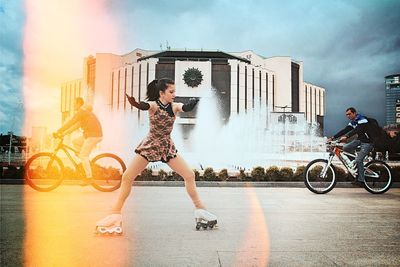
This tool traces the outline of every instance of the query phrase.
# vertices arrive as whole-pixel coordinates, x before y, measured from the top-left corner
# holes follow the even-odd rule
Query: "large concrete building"
[[[135,96],[139,100],[143,100],[146,95],[146,85],[154,79],[165,77],[173,79],[176,85],[177,93],[181,101],[191,97],[200,97],[204,91],[213,87],[222,108],[222,118],[226,120],[231,114],[245,112],[259,105],[265,105],[271,114],[289,113],[301,116],[310,124],[318,123],[322,129],[325,112],[325,88],[303,81],[303,63],[284,56],[265,58],[251,51],[227,53],[220,51],[152,51],[137,49],[125,55],[117,55],[109,53],[100,53],[84,58],[83,78],[64,83],[61,87],[61,111],[63,120],[70,115],[73,107],[73,99],[78,96],[84,96],[91,103],[95,96],[101,96],[109,110],[128,110],[138,113],[138,118],[142,117],[141,112],[131,107],[127,101],[125,93]],[[195,114],[186,114],[179,123],[195,123]]]

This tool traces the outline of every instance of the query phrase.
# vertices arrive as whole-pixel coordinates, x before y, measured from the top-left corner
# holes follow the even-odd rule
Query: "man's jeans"
[[[359,140],[354,140],[349,143],[348,143],[343,146],[343,150],[350,153],[354,153],[355,149],[360,145],[361,148],[357,155],[356,160],[358,175],[358,181],[363,182],[364,182],[365,179],[364,174],[364,168],[363,161],[364,159],[373,148],[372,144],[368,143],[363,143]]]

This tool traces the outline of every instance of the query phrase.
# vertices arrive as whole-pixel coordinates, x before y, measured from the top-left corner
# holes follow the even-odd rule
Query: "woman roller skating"
[[[188,104],[174,103],[175,93],[175,86],[174,81],[164,78],[159,80],[153,80],[147,87],[147,96],[148,102],[137,102],[134,97],[126,95],[131,105],[141,110],[148,110],[149,114],[150,128],[149,134],[144,139],[135,150],[136,154],[128,166],[122,177],[121,188],[120,194],[116,203],[110,215],[101,220],[96,223],[96,231],[99,233],[113,233],[122,234],[122,220],[121,211],[125,201],[131,192],[132,184],[135,178],[145,169],[149,162],[161,161],[169,165],[170,168],[184,178],[186,190],[192,201],[195,207],[195,212],[196,230],[202,229],[213,228],[217,223],[217,217],[206,210],[197,193],[194,173],[179,154],[178,154],[170,135],[172,131],[176,116],[180,112],[185,112],[193,110],[199,100],[191,99]]]

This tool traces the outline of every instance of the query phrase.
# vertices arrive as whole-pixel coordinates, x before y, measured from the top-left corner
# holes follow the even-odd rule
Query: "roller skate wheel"
[[[216,220],[214,221],[210,221],[209,224],[210,228],[212,228],[217,225],[217,221]]]
[[[104,234],[106,234],[108,232],[107,228],[103,227],[99,227],[99,225],[96,230],[97,230],[97,233]]]

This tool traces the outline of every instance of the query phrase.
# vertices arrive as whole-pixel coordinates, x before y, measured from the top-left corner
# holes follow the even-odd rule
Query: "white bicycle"
[[[304,179],[306,187],[311,191],[317,194],[324,194],[330,192],[335,186],[337,181],[335,167],[332,162],[335,156],[340,160],[351,175],[356,179],[357,175],[357,170],[355,160],[356,155],[354,154],[343,151],[343,146],[337,141],[333,141],[328,143],[327,144],[327,150],[329,153],[328,159],[316,159],[310,162],[306,167],[304,173]],[[389,190],[392,184],[392,176],[391,169],[384,161],[378,160],[372,160],[364,164],[365,176],[364,188],[369,192],[375,194],[382,194]],[[354,159],[351,161],[345,158],[346,157]]]

